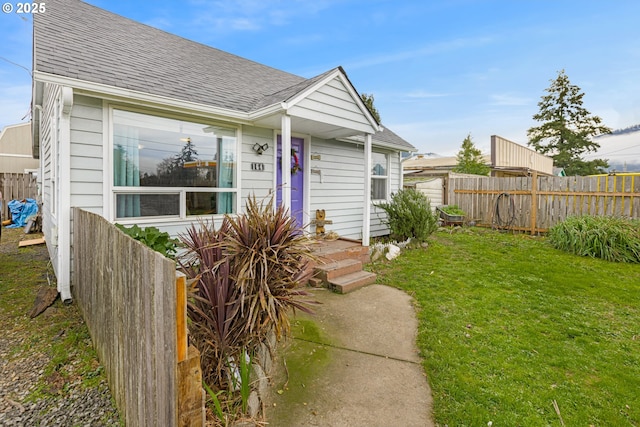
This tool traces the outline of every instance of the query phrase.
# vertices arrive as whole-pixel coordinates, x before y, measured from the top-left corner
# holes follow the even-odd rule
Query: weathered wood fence
[[[534,234],[543,232],[570,216],[589,215],[598,215],[640,218],[640,176],[636,174],[624,174],[607,176],[573,177],[539,176],[506,178],[480,177],[450,178],[448,184],[448,204],[457,205],[467,213],[467,220],[472,220],[482,226],[490,226],[528,232]]]
[[[9,211],[6,203],[13,200],[21,200],[28,198],[37,199],[37,182],[36,178],[33,174],[15,173],[0,173],[0,192],[2,195],[2,218],[9,218]]]
[[[72,290],[89,330],[100,360],[104,366],[112,394],[127,426],[195,426],[204,424],[203,396],[199,354],[195,348],[187,347],[186,304],[186,281],[183,275],[177,274],[175,263],[127,236],[99,215],[73,208],[73,264]]]

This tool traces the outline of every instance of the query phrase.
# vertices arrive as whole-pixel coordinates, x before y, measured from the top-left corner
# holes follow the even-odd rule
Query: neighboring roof
[[[453,169],[458,163],[457,156],[449,156],[447,157],[435,157],[411,158],[403,161],[403,169],[408,170],[440,169],[445,170]],[[483,155],[484,163],[490,166],[491,162],[491,155]]]
[[[564,170],[564,168],[558,167],[553,167],[553,175],[556,176],[566,176],[566,174]]]

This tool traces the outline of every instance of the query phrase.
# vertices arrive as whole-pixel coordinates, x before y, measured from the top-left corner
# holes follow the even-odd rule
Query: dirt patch
[[[38,233],[26,234],[20,229],[3,229],[0,241],[0,343],[0,425],[60,425],[46,422],[48,418],[63,419],[74,425],[119,425],[119,417],[110,398],[103,370],[99,364],[85,324],[76,306],[64,304],[58,299],[43,313],[32,319],[29,315],[39,290],[46,289],[56,291],[56,281],[46,245],[18,247],[20,241],[43,237]]]

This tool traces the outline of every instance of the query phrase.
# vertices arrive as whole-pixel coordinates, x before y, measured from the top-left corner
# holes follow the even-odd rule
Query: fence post
[[[176,272],[176,317],[177,339],[177,378],[178,386],[177,390],[178,426],[200,427],[204,426],[206,420],[204,391],[202,385],[202,374],[200,362],[200,352],[193,346],[188,346],[187,311],[187,291],[186,276],[182,273]]]
[[[188,333],[187,328],[187,314],[186,307],[187,303],[186,276],[180,272],[176,272],[176,316],[177,338],[177,361],[180,362],[184,361],[187,357],[187,352],[188,348],[187,341],[187,337]]]
[[[538,173],[534,170],[531,175],[532,182],[531,189],[531,216],[530,214],[531,221],[530,225],[531,229],[531,235],[534,235],[536,230],[537,217],[538,203],[538,195],[537,191],[538,191],[537,185]]]

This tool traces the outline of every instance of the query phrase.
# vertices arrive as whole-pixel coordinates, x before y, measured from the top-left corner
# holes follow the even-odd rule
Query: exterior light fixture
[[[260,155],[269,148],[268,143],[263,144],[255,143],[252,149]]]

